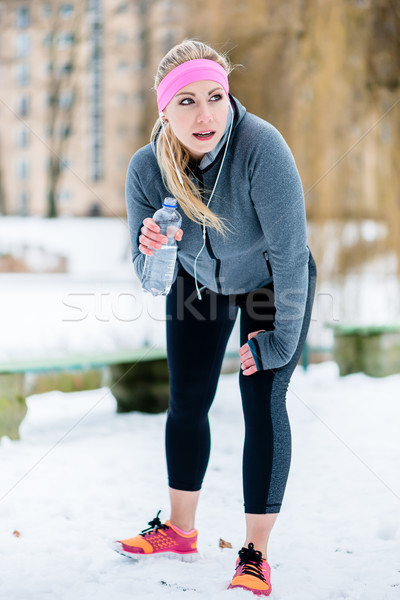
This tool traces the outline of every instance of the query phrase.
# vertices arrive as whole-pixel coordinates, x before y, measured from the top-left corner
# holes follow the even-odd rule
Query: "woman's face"
[[[222,137],[225,129],[229,107],[229,100],[224,90],[218,83],[211,81],[197,81],[186,86],[178,92],[163,111],[167,121],[178,139],[187,150],[192,158],[199,160],[214,148]]]

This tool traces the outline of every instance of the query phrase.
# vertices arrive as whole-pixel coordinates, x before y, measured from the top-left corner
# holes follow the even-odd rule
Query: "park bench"
[[[340,375],[344,376],[352,373],[361,372],[374,377],[380,377],[400,373],[400,325],[357,326],[341,324],[327,325],[333,329],[334,337],[333,359],[338,363]]]
[[[19,439],[19,427],[27,412],[26,396],[56,390],[67,392],[82,390],[97,389],[105,386],[110,387],[117,404],[117,412],[129,412],[135,410],[151,413],[163,412],[167,409],[169,400],[169,376],[165,349],[149,345],[138,349],[118,350],[91,355],[79,354],[69,356],[7,361],[0,361],[0,438],[5,435],[13,439]],[[225,355],[222,372],[227,373],[237,371],[240,365],[237,351],[227,349]],[[306,343],[301,359],[302,368],[307,369],[311,354],[326,353],[330,349],[311,347]]]
[[[168,402],[168,371],[165,350],[154,346],[146,346],[138,349],[120,350],[90,355],[80,354],[62,357],[53,357],[22,360],[0,361],[0,437],[6,435],[13,439],[19,439],[19,427],[27,411],[26,396],[33,394],[56,390],[67,392],[100,388],[106,386],[110,387],[117,402],[117,412],[127,412],[133,410],[144,410],[148,412],[160,412],[166,409]]]

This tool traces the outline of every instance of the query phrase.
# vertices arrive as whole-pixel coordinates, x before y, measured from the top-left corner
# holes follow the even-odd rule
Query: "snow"
[[[136,283],[133,268],[129,279],[116,279],[111,276],[98,279],[94,277],[78,278],[61,274],[5,274],[0,276],[1,309],[0,314],[0,360],[25,360],[30,357],[68,356],[80,353],[95,354],[116,350],[142,348],[145,344],[165,347],[165,298],[156,298],[143,293]]]
[[[212,452],[197,516],[200,558],[191,564],[156,556],[138,564],[111,551],[108,542],[137,534],[162,509],[161,519],[169,518],[164,443],[165,415],[117,414],[115,400],[109,388],[69,394],[54,392],[28,397],[29,412],[22,425],[20,442],[3,437],[0,443],[0,565],[0,596],[20,600],[140,599],[249,598],[247,591],[227,591],[237,552],[244,540],[244,527],[241,473],[243,423],[237,373],[222,376],[211,413]],[[306,373],[297,366],[287,396],[293,436],[293,460],[282,512],[272,532],[269,551],[274,600],[392,600],[400,598],[399,449],[398,438],[400,374],[376,380],[359,373],[341,378],[334,362],[311,365]],[[0,274],[0,361],[139,347],[146,343],[165,346],[164,299],[154,299],[142,293],[130,260],[128,228],[125,219],[56,219],[0,217],[0,252],[23,256],[38,271],[58,254],[68,258],[68,274]],[[343,287],[320,281],[310,331],[311,343],[318,345],[330,334],[323,324],[349,318],[370,319],[370,306],[374,306],[374,323],[398,316],[398,281],[377,281],[375,272],[351,276]],[[232,550],[217,547],[220,536],[234,545]],[[371,238],[376,234],[367,223],[363,236]],[[229,343],[237,349],[237,328]]]
[[[155,298],[143,292],[131,262],[128,227],[125,219],[97,218],[72,218],[48,219],[37,217],[0,217],[0,254],[9,252],[16,256],[30,257],[32,267],[39,268],[38,257],[44,260],[45,252],[68,257],[68,273],[35,273],[0,273],[0,361],[27,360],[32,356],[36,358],[59,357],[83,354],[92,355],[116,350],[135,349],[148,345],[165,348],[165,297]],[[238,327],[236,327],[228,350],[232,349],[238,338]]]
[[[379,251],[380,243],[387,235],[387,225],[383,222],[366,219],[361,221],[349,219],[345,221],[332,219],[323,223],[310,221],[307,225],[310,247],[316,259],[317,265],[317,287],[313,310],[312,321],[308,339],[311,345],[329,347],[333,344],[333,331],[324,325],[349,324],[355,326],[384,325],[392,326],[400,323],[400,290],[398,270],[398,259],[395,252],[386,251],[384,254]],[[346,275],[340,275],[337,271],[337,260],[345,248],[349,252],[353,249],[356,255],[360,255],[360,244],[367,249],[368,244],[376,250],[374,257],[366,258],[359,264],[347,264]]]
[[[246,591],[227,591],[237,552],[244,540],[241,476],[243,425],[237,373],[222,376],[211,412],[212,452],[198,511],[199,559],[191,564],[156,556],[138,563],[114,553],[108,546],[110,541],[135,535],[162,509],[161,519],[169,518],[164,447],[165,414],[153,415],[138,413],[116,414],[114,396],[108,388],[69,394],[54,392],[28,397],[28,415],[21,427],[21,441],[0,440],[0,497],[2,518],[0,522],[0,597],[18,600],[55,598],[59,600],[160,599],[230,598],[236,599],[253,597]],[[311,365],[306,372],[297,366],[287,396],[293,439],[292,465],[282,511],[272,532],[269,550],[273,589],[271,597],[277,600],[394,600],[400,598],[400,538],[399,515],[400,485],[398,474],[400,451],[398,440],[400,374],[376,380],[357,373],[340,379],[335,362]],[[219,536],[233,544],[233,550],[218,548]]]
[[[18,258],[22,256],[38,271],[57,255],[67,257],[68,273],[0,274],[0,361],[25,360],[33,355],[37,358],[78,354],[90,354],[140,348],[143,344],[165,348],[165,300],[143,293],[131,263],[129,233],[126,218],[87,218],[65,217],[54,219],[36,217],[0,216],[0,253],[11,253]],[[363,325],[391,324],[400,323],[400,290],[394,256],[380,257],[349,274],[345,281],[324,281],[324,272],[330,272],[329,260],[335,260],[340,239],[335,233],[338,225],[333,222],[318,230],[309,223],[312,249],[314,239],[317,248],[321,239],[328,240],[330,245],[318,262],[319,275],[308,340],[311,346],[331,348],[333,343],[333,332],[326,324],[349,323]],[[379,239],[384,232],[383,224],[363,221],[361,230],[353,221],[347,224],[344,232],[350,243],[358,234],[367,239]],[[238,339],[238,326],[236,326],[227,351],[234,349]]]
[[[124,274],[131,273],[129,232],[126,219],[120,218],[94,218],[62,217],[55,219],[37,217],[0,216],[0,253],[11,253],[15,256],[27,256],[30,266],[34,269],[40,268],[39,260],[44,251],[57,254],[68,258],[68,272],[72,275],[84,277],[95,272],[97,275],[115,273],[116,269]]]

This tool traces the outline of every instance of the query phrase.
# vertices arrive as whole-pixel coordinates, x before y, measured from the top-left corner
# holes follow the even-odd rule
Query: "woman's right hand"
[[[139,249],[142,253],[150,256],[154,254],[154,249],[160,249],[162,244],[166,244],[168,241],[168,237],[159,233],[160,227],[156,223],[153,218],[147,218],[143,220],[143,225],[140,231],[139,242]],[[180,229],[175,233],[175,238],[178,242],[182,239],[183,233],[182,229]]]

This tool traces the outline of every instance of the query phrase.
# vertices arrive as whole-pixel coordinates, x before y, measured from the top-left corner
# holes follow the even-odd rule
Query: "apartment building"
[[[156,116],[156,107],[151,90],[154,70],[162,54],[183,35],[178,19],[174,18],[173,2],[102,0],[52,0],[0,0],[0,214],[41,215],[88,215],[125,216],[124,184],[127,166],[132,153],[147,141],[152,122]]]

